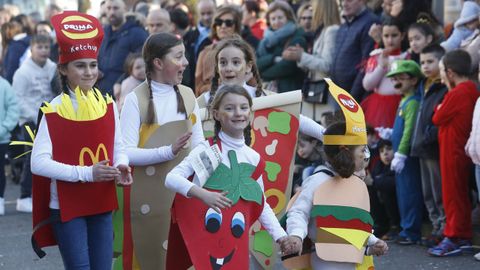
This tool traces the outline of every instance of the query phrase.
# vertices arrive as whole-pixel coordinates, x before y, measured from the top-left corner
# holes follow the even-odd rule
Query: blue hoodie
[[[113,86],[116,81],[124,72],[124,62],[129,53],[137,52],[141,50],[148,35],[145,29],[136,22],[136,21],[129,19],[117,31],[113,31],[110,25],[104,27],[104,38],[99,51],[98,62],[100,71],[103,72],[103,78],[98,81],[98,88],[104,93],[108,93],[112,96]]]
[[[0,144],[5,144],[10,142],[11,135],[10,133],[14,128],[17,124],[19,117],[19,106],[14,92],[9,83],[4,79],[0,76]]]

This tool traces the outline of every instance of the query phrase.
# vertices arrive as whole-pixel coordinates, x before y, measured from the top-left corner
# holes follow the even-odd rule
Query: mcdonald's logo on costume
[[[52,160],[70,165],[89,166],[106,159],[113,160],[113,151],[115,132],[115,124],[113,103],[108,103],[106,114],[97,119],[88,121],[76,121],[63,118],[56,112],[45,113],[44,117],[48,124],[48,129],[52,145]],[[60,180],[56,182],[60,211],[61,222],[65,222],[77,217],[91,215],[108,212],[118,208],[115,181],[95,182],[69,182]],[[49,206],[50,196],[50,179],[34,175],[33,186],[34,207],[33,216],[34,226],[49,218],[50,214]],[[56,244],[50,224],[39,228],[34,233],[34,239],[40,248]]]

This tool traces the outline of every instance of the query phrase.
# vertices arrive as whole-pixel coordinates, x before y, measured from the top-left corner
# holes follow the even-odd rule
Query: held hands
[[[174,144],[172,144],[172,151],[174,155],[177,155],[182,148],[187,144],[192,134],[191,132],[186,132],[176,140]]]
[[[280,246],[281,252],[282,250],[283,255],[296,254],[300,254],[302,251],[302,240],[300,237],[296,236],[285,236],[277,240],[277,242]]]
[[[389,248],[388,247],[387,243],[384,241],[379,239],[374,245],[370,246],[369,247],[367,253],[369,255],[373,255],[378,256],[385,255],[388,251]]]
[[[391,164],[391,169],[397,173],[398,175],[402,171],[405,165],[405,161],[407,158],[407,156],[397,152],[394,155],[394,157]]]
[[[108,165],[109,161],[110,160],[103,160],[93,165],[92,168],[93,181],[95,182],[106,181],[110,181],[115,179],[121,175],[121,174],[120,170],[114,167]]]
[[[130,167],[126,165],[121,164],[117,166],[117,167],[120,172],[120,176],[119,176],[115,178],[117,185],[122,186],[127,186],[132,184],[133,183],[133,179],[131,173],[131,169]]]
[[[371,38],[376,42],[374,43],[380,44],[382,41],[382,26],[383,25],[374,23],[375,24],[372,24],[370,28],[368,33]]]

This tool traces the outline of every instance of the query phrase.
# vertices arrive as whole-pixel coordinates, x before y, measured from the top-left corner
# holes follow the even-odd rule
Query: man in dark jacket
[[[331,69],[331,77],[336,84],[345,89],[359,102],[361,101],[365,92],[362,85],[362,80],[364,75],[363,66],[374,46],[374,42],[368,34],[370,28],[373,23],[379,23],[379,19],[366,7],[365,0],[345,0],[342,2],[343,12],[342,16],[345,18],[345,22],[339,28],[336,39],[336,48]]]
[[[442,101],[448,90],[446,86],[441,83],[440,77],[439,62],[445,53],[445,50],[439,45],[435,44],[425,47],[420,55],[421,68],[426,78],[421,81],[419,85],[418,93],[421,97],[420,105],[417,114],[416,124],[412,135],[411,152],[409,155],[419,157],[423,197],[433,228],[431,235],[428,240],[427,245],[436,245],[435,241],[440,240],[443,235],[443,231],[445,224],[445,214],[442,201],[442,191],[439,158],[438,128],[433,124],[432,119],[435,109]]]
[[[104,26],[104,38],[99,53],[98,61],[101,74],[98,83],[99,88],[102,92],[112,95],[114,83],[123,72],[124,62],[129,53],[137,52],[141,50],[148,35],[146,31],[138,22],[133,19],[129,19],[125,20],[124,16],[125,12],[125,3],[121,0],[106,0],[106,14],[110,25]]]
[[[187,68],[184,73],[182,84],[186,85],[195,90],[195,74],[196,62],[199,54],[202,49],[211,43],[211,42],[208,38],[211,29],[210,29],[215,11],[215,4],[213,0],[200,0],[197,5],[198,18],[198,22],[197,26],[193,28],[184,35],[184,43],[186,50],[186,57],[189,63]]]

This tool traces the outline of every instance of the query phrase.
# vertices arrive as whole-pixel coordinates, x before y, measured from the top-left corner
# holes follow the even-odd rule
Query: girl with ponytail
[[[159,33],[150,36],[145,42],[142,53],[145,64],[146,80],[126,96],[121,115],[121,126],[127,153],[131,165],[136,166],[133,177],[139,182],[129,191],[125,191],[124,200],[125,209],[131,208],[131,213],[127,211],[122,215],[127,217],[131,215],[132,239],[136,257],[143,269],[165,269],[166,252],[161,245],[167,240],[170,223],[170,207],[172,203],[174,194],[164,187],[165,175],[189,153],[190,147],[194,147],[204,140],[202,128],[199,119],[199,108],[196,102],[192,89],[180,84],[188,62],[185,56],[185,48],[180,37],[169,33]],[[126,248],[118,251],[127,250],[129,254],[122,254],[122,260],[131,262],[133,254],[132,248]],[[116,221],[128,224],[130,219]],[[123,239],[129,239],[128,231]],[[125,241],[125,246],[132,241]]]

